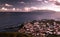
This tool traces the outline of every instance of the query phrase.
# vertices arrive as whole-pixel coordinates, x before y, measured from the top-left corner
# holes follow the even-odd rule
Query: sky
[[[0,12],[3,12],[8,11],[9,12],[10,11],[15,12],[13,11],[20,12],[28,12],[34,10],[51,10],[56,11],[60,11],[59,8],[60,10],[60,0],[0,0]]]

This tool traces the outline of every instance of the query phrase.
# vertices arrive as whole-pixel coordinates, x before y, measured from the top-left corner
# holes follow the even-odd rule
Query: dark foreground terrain
[[[23,33],[13,32],[4,32],[6,33],[2,32],[0,33],[0,37],[34,37],[31,35],[27,35]]]
[[[3,33],[5,32],[0,32],[0,37],[35,37],[29,34],[29,35],[23,33],[13,32],[7,32]],[[60,37],[60,35],[47,35],[49,36],[45,36],[48,37]]]

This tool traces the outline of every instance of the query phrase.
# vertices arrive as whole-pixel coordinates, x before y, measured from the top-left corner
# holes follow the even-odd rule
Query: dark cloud
[[[60,2],[57,2],[54,4],[59,5],[60,5]]]

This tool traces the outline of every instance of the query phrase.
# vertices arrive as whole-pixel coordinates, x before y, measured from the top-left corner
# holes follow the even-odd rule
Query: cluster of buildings
[[[19,28],[18,32],[28,34],[33,35],[35,37],[45,37],[49,35],[49,34],[54,35],[52,34],[56,35],[60,35],[60,21],[50,20],[38,20],[40,21],[33,20],[35,21],[27,22],[26,22],[21,25],[24,25],[20,28]]]

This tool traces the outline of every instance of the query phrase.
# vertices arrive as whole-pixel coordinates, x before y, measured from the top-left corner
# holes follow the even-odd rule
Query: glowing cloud
[[[10,7],[14,5],[6,4],[4,5],[8,7]]]
[[[4,7],[3,6],[1,10],[7,11],[8,9]]]
[[[48,3],[48,1],[43,1],[46,3]]]
[[[13,8],[13,12],[14,11],[17,9]]]
[[[29,12],[30,10],[30,8],[29,7],[25,7],[24,10],[24,11]]]
[[[56,0],[56,1],[60,3],[60,0]]]
[[[41,0],[36,0],[39,1],[43,1]]]
[[[24,2],[19,2],[22,3],[26,3]]]
[[[37,10],[39,8],[35,7],[31,7],[31,9]]]

